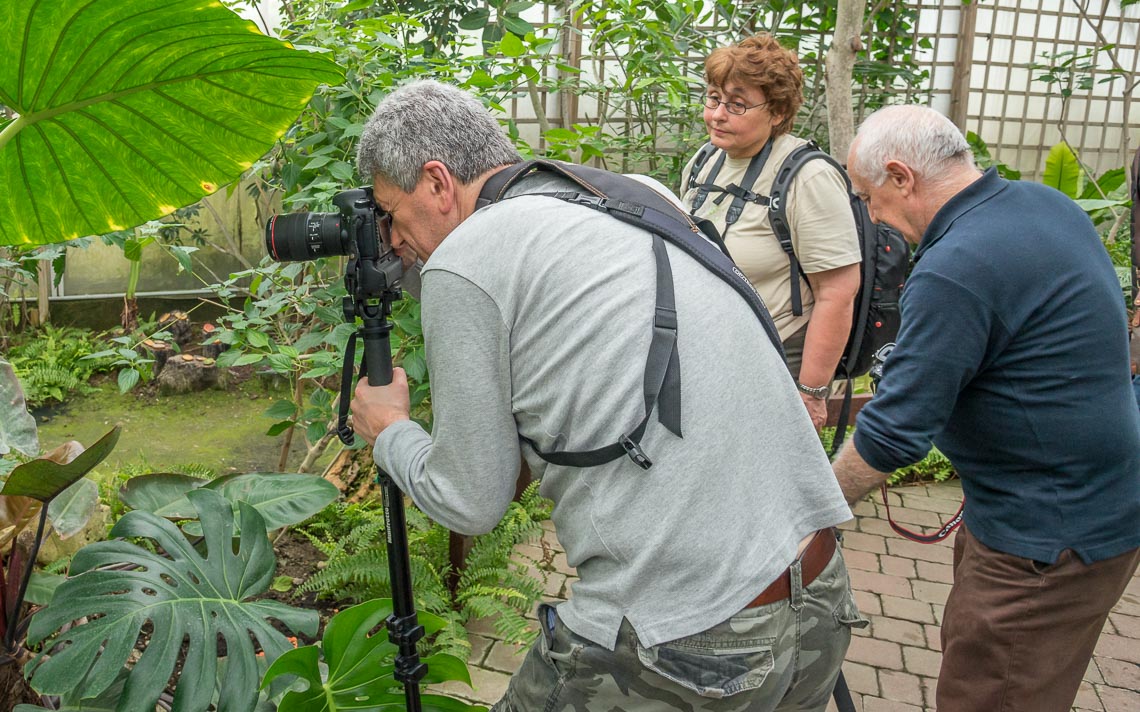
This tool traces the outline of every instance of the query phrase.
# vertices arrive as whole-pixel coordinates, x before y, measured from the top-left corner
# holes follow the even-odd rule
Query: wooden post
[[[50,261],[42,260],[38,262],[37,271],[37,285],[38,289],[37,300],[37,313],[36,326],[42,326],[50,321],[50,297],[52,281],[52,270]]]
[[[960,18],[956,51],[954,80],[951,89],[949,118],[964,134],[967,130],[966,126],[970,81],[973,59],[976,26],[977,2],[961,5],[959,10]]]

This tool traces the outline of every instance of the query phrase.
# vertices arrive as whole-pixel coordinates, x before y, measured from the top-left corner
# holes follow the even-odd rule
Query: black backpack
[[[698,152],[689,176],[688,189],[698,189],[692,208],[695,213],[712,192],[721,193],[717,201],[732,195],[733,201],[727,213],[725,233],[739,218],[747,202],[767,206],[770,223],[783,251],[788,255],[791,277],[793,314],[802,315],[799,277],[801,270],[793,248],[786,213],[787,197],[793,179],[806,162],[817,159],[824,160],[835,168],[844,179],[857,230],[862,257],[861,285],[854,302],[852,326],[845,349],[837,366],[835,378],[848,381],[833,447],[833,455],[842,443],[850,416],[852,388],[851,380],[868,372],[873,364],[874,354],[896,338],[900,325],[899,300],[910,262],[910,246],[896,230],[872,222],[864,202],[853,194],[850,179],[842,165],[812,142],[795,149],[784,161],[778,170],[769,195],[756,194],[752,189],[770,153],[773,142],[769,141],[750,163],[742,182],[748,187],[733,185],[722,187],[715,185],[716,176],[724,162],[723,151],[702,183],[697,183],[700,171],[717,149],[708,143]]]
[[[621,435],[616,443],[589,451],[569,452],[544,452],[529,440],[525,440],[546,462],[573,467],[591,467],[606,463],[625,455],[645,470],[653,465],[639,445],[655,406],[661,424],[680,438],[680,368],[676,344],[677,324],[672,274],[663,241],[674,244],[738,292],[751,307],[777,352],[784,358],[782,344],[767,309],[747,278],[718,247],[719,237],[711,223],[695,219],[651,187],[629,177],[599,169],[542,159],[535,159],[510,166],[489,177],[482,189],[475,205],[479,209],[503,199],[507,190],[525,176],[536,171],[556,174],[575,183],[582,190],[537,194],[555,198],[603,212],[623,222],[642,228],[653,235],[653,252],[657,273],[656,305],[652,339],[646,365],[644,381],[645,416],[632,430]]]

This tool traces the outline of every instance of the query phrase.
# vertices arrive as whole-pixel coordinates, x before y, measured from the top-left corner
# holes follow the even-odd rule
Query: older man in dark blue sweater
[[[876,397],[860,413],[856,435],[834,464],[848,502],[861,498],[896,469],[922,459],[933,442],[949,457],[962,479],[967,501],[965,523],[955,541],[954,582],[943,619],[943,663],[938,684],[938,711],[1069,711],[1102,626],[1140,561],[1140,418],[1131,389],[1124,303],[1115,272],[1088,218],[1067,196],[1039,184],[1004,180],[992,169],[981,174],[962,135],[944,116],[922,106],[881,109],[862,125],[848,159],[852,180],[874,219],[894,226],[918,247],[902,301],[902,328]]]

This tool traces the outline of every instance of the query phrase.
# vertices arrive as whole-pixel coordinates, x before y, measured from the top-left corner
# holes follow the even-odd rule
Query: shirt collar
[[[985,171],[981,177],[956,194],[939,209],[926,230],[914,255],[915,262],[944,235],[958,218],[999,193],[1009,185],[1009,181],[999,176],[996,169],[992,167]]]

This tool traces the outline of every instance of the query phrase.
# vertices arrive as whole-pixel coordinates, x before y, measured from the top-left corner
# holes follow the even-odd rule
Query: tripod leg
[[[410,565],[403,494],[386,473],[378,469],[378,478],[383,490],[383,500],[390,579],[393,602],[393,614],[387,621],[390,641],[398,647],[394,675],[396,681],[404,683],[406,708],[410,712],[422,712],[418,682],[427,674],[427,666],[420,661],[416,645],[425,633],[417,620],[412,592]]]
[[[849,690],[849,689],[842,671],[840,671],[833,691],[833,695],[837,708],[839,712],[857,712]]]

